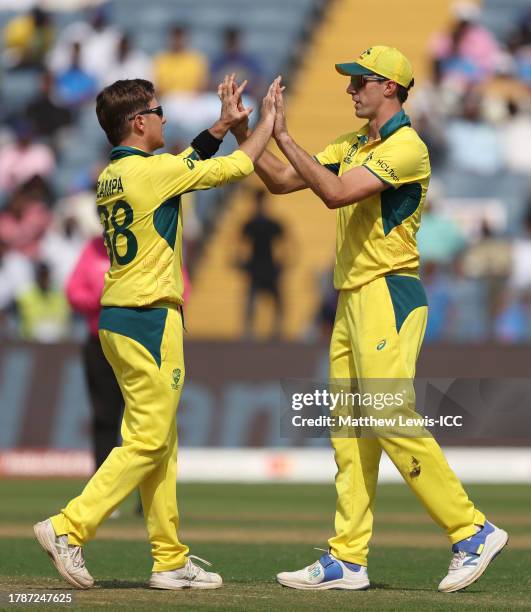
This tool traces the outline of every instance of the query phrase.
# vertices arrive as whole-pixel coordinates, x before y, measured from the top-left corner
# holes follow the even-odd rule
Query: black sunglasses
[[[354,88],[358,90],[364,87],[366,83],[371,81],[378,82],[382,82],[390,80],[382,76],[373,75],[355,75],[351,77],[351,84]]]
[[[159,105],[159,106],[141,111],[132,116],[128,118],[129,121],[134,119],[136,116],[141,115],[155,114],[158,115],[162,120],[163,116],[163,109],[161,105]]]

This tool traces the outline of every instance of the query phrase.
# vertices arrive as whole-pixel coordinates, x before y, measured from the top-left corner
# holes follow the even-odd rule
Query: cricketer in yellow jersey
[[[197,136],[190,147],[178,155],[152,153],[164,145],[163,128],[165,120],[151,83],[140,79],[119,81],[104,89],[98,96],[96,112],[100,123],[113,147],[109,164],[100,175],[97,187],[97,207],[111,264],[105,280],[99,331],[103,350],[114,371],[124,398],[125,408],[121,431],[123,444],[113,450],[79,496],[70,501],[57,515],[34,526],[36,537],[62,576],[77,588],[90,588],[94,581],[85,566],[82,546],[94,536],[98,527],[135,488],[139,487],[154,560],[150,586],[162,589],[213,589],[222,586],[221,576],[197,566],[188,555],[188,547],[177,539],[179,523],[176,498],[177,437],[176,413],[185,376],[183,352],[182,291],[182,216],[179,196],[189,191],[207,189],[242,179],[253,172],[253,163],[262,152],[271,136],[274,123],[276,82],[272,84],[263,102],[257,130],[231,155],[211,159],[229,128],[248,116],[251,110],[238,103],[244,86],[234,87],[234,75],[229,75],[220,85],[221,117],[214,125]]]
[[[274,139],[291,164],[286,165],[266,150],[254,167],[271,192],[280,194],[306,188],[312,189],[330,209],[337,209],[337,236],[334,284],[340,295],[330,347],[330,381],[351,380],[353,386],[376,384],[373,379],[413,379],[427,319],[427,301],[419,276],[419,257],[415,241],[430,176],[428,150],[412,127],[402,108],[414,79],[411,64],[397,49],[376,45],[362,53],[354,62],[335,65],[338,72],[351,78],[346,91],[354,103],[356,116],[368,120],[362,128],[339,137],[313,158],[307,154],[287,132],[281,89],[278,85]],[[507,541],[507,533],[487,522],[484,515],[474,507],[433,437],[336,437],[331,437],[338,469],[336,478],[337,502],[334,537],[329,540],[329,553],[300,571],[280,573],[277,578],[282,585],[302,589],[364,589],[370,586],[367,569],[368,544],[372,533],[374,500],[382,449],[386,452],[433,519],[445,530],[455,552],[447,575],[438,586],[442,592],[458,591],[478,579]],[[233,130],[239,142],[249,135],[245,120]]]

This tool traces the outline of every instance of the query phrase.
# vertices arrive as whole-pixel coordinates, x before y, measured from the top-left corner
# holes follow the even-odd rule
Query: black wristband
[[[193,139],[191,145],[202,160],[208,159],[214,155],[218,150],[222,142],[222,141],[213,136],[208,130],[204,130]]]

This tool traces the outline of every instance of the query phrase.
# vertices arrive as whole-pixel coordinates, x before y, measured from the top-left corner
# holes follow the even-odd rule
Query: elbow
[[[332,210],[336,209],[340,207],[344,204],[343,199],[336,194],[331,194],[329,195],[323,195],[322,199],[325,205],[328,209]]]

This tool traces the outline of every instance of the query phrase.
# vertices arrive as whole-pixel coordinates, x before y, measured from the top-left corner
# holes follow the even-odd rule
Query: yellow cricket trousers
[[[339,559],[367,566],[368,544],[372,533],[374,500],[382,449],[386,452],[406,482],[432,517],[446,532],[452,544],[476,533],[475,525],[484,525],[485,516],[475,508],[445,458],[440,447],[432,437],[386,437],[362,438],[332,437],[338,471],[336,477],[337,501],[335,524],[336,535],[329,540],[330,552]],[[416,363],[424,335],[427,317],[427,302],[421,282],[416,278],[400,275],[390,275],[375,280],[355,290],[340,292],[330,351],[330,380],[351,380],[355,386],[363,384],[362,379],[414,379]]]
[[[105,356],[113,368],[124,398],[125,408],[121,429],[123,442],[121,447],[114,448],[79,496],[74,499],[51,520],[56,534],[68,534],[69,544],[82,545],[94,536],[98,527],[135,488],[139,487],[154,560],[153,571],[166,571],[185,566],[188,548],[180,543],[177,535],[179,524],[176,496],[177,443],[176,414],[185,374],[183,355],[183,329],[181,313],[177,308],[138,308],[104,307],[100,317],[100,338]]]

